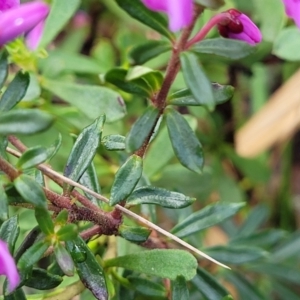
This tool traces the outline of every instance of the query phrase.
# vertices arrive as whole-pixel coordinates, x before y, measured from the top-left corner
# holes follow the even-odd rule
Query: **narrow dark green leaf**
[[[46,113],[36,109],[17,109],[19,110],[14,110],[7,112],[1,113],[0,124],[0,135],[19,134],[32,134],[40,132],[45,130],[50,127],[54,120],[50,115]]]
[[[69,253],[65,248],[65,247],[58,243],[55,247],[54,251],[56,260],[59,266],[66,276],[73,276],[74,274],[75,268],[74,263]]]
[[[148,61],[149,60],[156,57],[161,54],[170,50],[171,50],[171,46],[169,42],[163,41],[149,41],[145,43],[144,44],[133,47],[129,53],[129,55],[132,64],[141,65]]]
[[[105,81],[115,85],[116,86],[120,89],[128,93],[135,94],[139,95],[143,97],[148,97],[152,94],[152,90],[149,84],[142,78],[138,78],[130,81],[126,79],[127,74],[128,70],[120,68],[114,68],[109,71],[105,74],[104,79]]]
[[[141,227],[135,227],[123,225],[122,224],[119,228],[119,232],[120,236],[129,241],[136,243],[141,243],[145,242],[148,238],[151,232],[149,229]]]
[[[42,81],[43,87],[49,91],[75,107],[83,113],[90,119],[93,120],[97,118],[101,115],[105,114],[107,121],[111,122],[117,120],[121,118],[125,115],[126,111],[126,107],[124,102],[122,98],[119,94],[112,90],[105,87],[93,85],[81,85],[77,83],[64,82],[56,80],[50,80],[46,79]]]
[[[47,148],[38,146],[36,146],[36,147],[28,149],[29,150],[25,151],[19,159],[16,165],[19,169],[26,169],[31,168],[41,163],[45,162],[48,158],[48,153]]]
[[[7,155],[6,150],[8,143],[7,137],[3,136],[0,135],[0,156],[1,156],[6,159],[7,159]]]
[[[265,263],[261,262],[257,264],[252,264],[246,267],[249,271],[259,273],[265,275],[263,276],[268,275],[275,278],[282,280],[282,281],[297,284],[299,284],[300,280],[300,272],[298,267],[294,265],[295,266],[290,266],[288,265],[275,262],[273,263]]]
[[[249,235],[254,232],[259,228],[268,220],[269,214],[269,210],[267,206],[263,204],[259,205],[258,205],[250,211],[245,221],[240,227],[238,230],[236,235],[240,237]]]
[[[64,175],[75,181],[78,181],[91,163],[95,155],[101,139],[102,130],[105,120],[105,116],[100,116],[96,121],[84,129],[80,135],[78,136],[70,154],[64,171]],[[68,185],[67,190],[69,191],[73,188]]]
[[[163,285],[149,280],[149,279],[133,276],[128,276],[127,278],[135,290],[144,295],[151,297],[161,297],[165,298],[167,293],[166,289]]]
[[[6,80],[8,73],[8,59],[7,61],[8,54],[6,50],[5,49],[1,49],[3,50],[0,53],[0,89],[2,88]]]
[[[237,265],[255,261],[260,259],[262,258],[266,258],[268,253],[260,248],[248,246],[233,246],[229,245],[231,246],[218,246],[205,249],[205,253],[209,255],[215,259],[223,263],[228,264],[233,264]]]
[[[0,101],[0,111],[8,111],[12,109],[16,104],[20,102],[26,93],[30,81],[30,77],[28,72],[23,73],[23,71],[19,71],[7,88],[2,97]]]
[[[46,209],[47,207],[47,201],[41,186],[34,180],[32,178],[25,174],[21,174],[21,175],[17,177],[14,181],[14,185],[16,189],[19,193],[24,199],[25,201],[34,205],[37,207]]]
[[[66,247],[73,259],[79,276],[82,282],[93,294],[98,300],[108,300],[108,295],[105,278],[105,275],[102,268],[99,264],[94,255],[83,240],[78,236],[74,241],[66,241]],[[78,251],[82,254],[81,258],[79,260]]]
[[[129,152],[133,152],[140,148],[151,133],[158,119],[159,114],[159,110],[158,109],[151,106],[149,106],[143,114],[133,125],[127,137],[125,142],[126,146],[126,150]]]
[[[18,262],[18,268],[26,273],[34,264],[40,260],[43,255],[50,245],[49,244],[44,242],[45,241],[41,241],[28,248],[25,252],[20,258]]]
[[[102,138],[101,142],[106,149],[112,151],[121,150],[125,150],[125,137],[120,135],[109,135]]]
[[[229,204],[221,203],[211,205],[207,206],[201,210],[194,213],[175,226],[172,230],[172,233],[177,235],[178,237],[182,238],[202,230],[220,223],[236,214],[246,203],[227,203]]]
[[[18,289],[14,291],[14,292],[4,296],[4,300],[25,300],[27,299],[25,294],[21,288]]]
[[[131,16],[136,19],[148,26],[157,31],[171,40],[173,39],[173,35],[170,32],[167,27],[167,20],[161,15],[152,11],[151,11],[144,6],[141,1],[123,0],[116,0],[117,4],[123,9]]]
[[[58,137],[51,146],[47,149],[48,153],[48,158],[47,158],[49,162],[54,156],[55,156],[60,148],[60,147],[62,143],[62,135],[59,133]]]
[[[170,138],[174,152],[177,157],[183,166],[197,173],[201,173],[204,161],[203,158],[203,152],[202,147],[199,141],[191,128],[183,116],[172,108],[167,108],[165,112],[167,126]]]
[[[113,267],[115,266],[142,273],[149,275],[158,277],[167,278],[174,280],[179,276],[183,276],[186,280],[190,280],[195,276],[196,272],[197,265],[197,261],[194,256],[187,252],[182,250],[164,249],[154,249],[156,250],[144,251],[133,254],[122,256],[105,261],[105,267]]]
[[[32,270],[32,272],[30,278],[25,282],[25,286],[40,290],[47,290],[52,289],[56,287],[62,283],[63,279],[62,277],[54,274],[52,274],[43,269],[37,268],[36,268]]]
[[[168,104],[180,106],[197,106],[202,105],[196,100],[192,94],[189,89],[184,89],[174,93],[171,95],[169,101],[168,99]],[[234,93],[234,89],[232,86],[228,85],[221,85],[217,83],[212,83],[212,90],[215,102],[215,104],[219,104],[224,102],[228,100],[232,97]]]
[[[227,280],[233,284],[238,291],[239,295],[240,295],[241,299],[262,300],[268,300],[261,293],[254,284],[252,284],[240,273],[235,272],[233,271],[229,271],[231,272],[226,272],[225,276],[226,280]]]
[[[16,215],[3,222],[0,228],[0,239],[6,242],[11,253],[13,253],[14,252],[15,244],[19,235],[20,231],[20,228],[18,222],[18,216]]]
[[[274,250],[273,249],[271,257],[272,261],[280,262],[293,257],[299,257],[300,241],[300,231],[298,230],[292,234],[282,243]]]
[[[182,208],[190,205],[197,199],[188,197],[180,193],[166,190],[166,189],[149,186],[144,186],[146,187],[141,187],[135,190],[129,197],[126,202],[127,206],[142,204],[156,204],[164,207],[173,208]]]
[[[243,58],[256,51],[256,48],[248,44],[248,43],[237,40],[220,38],[216,38],[212,39],[206,39],[192,46],[191,51],[198,53],[203,53],[216,55],[224,57],[235,60]]]
[[[4,186],[3,186],[0,181],[0,221],[4,221],[8,219],[8,198],[5,192]]]
[[[210,274],[203,269],[202,268],[198,268],[196,277],[191,281],[197,290],[208,300],[220,300],[224,298],[225,297],[229,296],[229,292],[215,279],[215,277]]]
[[[272,280],[272,286],[279,297],[279,299],[298,300],[299,300],[299,294],[297,290],[296,291],[292,290],[290,285],[289,284],[285,285],[277,281]],[[266,300],[268,300],[267,298]]]
[[[58,34],[64,27],[79,7],[81,0],[70,0],[66,1],[56,0],[51,1],[51,10],[49,15],[46,20],[42,38],[39,45],[41,47],[46,47]]]
[[[282,230],[272,229],[266,229],[259,232],[256,232],[250,235],[244,236],[246,237],[240,237],[238,236],[233,238],[230,242],[231,245],[250,245],[265,248],[270,248],[276,244],[278,244],[287,234],[288,233]]]
[[[35,210],[35,217],[40,227],[40,228],[45,235],[50,235],[54,233],[54,225],[51,217],[49,212],[46,209],[37,207]]]
[[[77,225],[73,224],[67,224],[58,230],[57,234],[57,238],[61,241],[65,241],[75,239],[78,234],[78,230]]]
[[[114,205],[126,199],[132,192],[139,180],[142,175],[143,165],[143,159],[136,155],[131,155],[127,160],[120,168],[116,173],[114,182],[111,189],[110,205]]]
[[[193,95],[195,100],[202,105],[206,105],[208,108],[213,109],[215,105],[215,101],[213,92],[210,81],[209,81],[201,67],[196,56],[192,53],[187,52],[183,52],[180,56],[182,71],[184,78],[186,84],[189,89]]]
[[[101,189],[96,172],[96,170],[93,162],[91,162],[91,163],[81,177],[79,181],[79,183],[88,188],[99,194],[101,194]],[[102,206],[101,205],[101,201],[99,200],[95,197],[84,191],[85,196],[93,202],[94,204]]]
[[[189,299],[189,290],[188,290],[185,278],[181,276],[179,276],[175,279],[177,280],[172,281],[171,286],[171,290],[172,300],[178,300]]]

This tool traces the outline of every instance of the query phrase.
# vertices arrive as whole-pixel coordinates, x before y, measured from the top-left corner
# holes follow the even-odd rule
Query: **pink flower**
[[[10,253],[7,245],[4,241],[0,240],[0,275],[4,275],[7,277],[9,284],[9,290],[10,292],[14,290],[18,285],[20,281],[20,277],[13,258]]]
[[[300,28],[300,1],[298,0],[283,0],[284,6],[285,4],[285,9],[286,13],[289,17],[293,19],[297,26]]]
[[[244,41],[252,45],[254,45],[262,41],[262,37],[261,33],[258,28],[252,21],[249,17],[235,9],[231,9],[221,14],[228,15],[218,25],[218,29],[220,33],[223,37],[240,40]]]
[[[193,0],[142,0],[145,6],[154,11],[163,12],[167,14],[169,19],[169,27],[171,31],[177,31],[190,24],[192,20],[193,8]]]
[[[19,5],[19,1],[13,0],[2,0],[0,6],[1,15],[0,18],[0,45],[3,45],[8,42],[13,40],[19,36],[23,34],[27,35],[26,42],[28,47],[33,50],[37,47],[41,37],[43,29],[43,21],[47,16],[49,12],[49,6],[43,2],[37,1],[27,3]]]

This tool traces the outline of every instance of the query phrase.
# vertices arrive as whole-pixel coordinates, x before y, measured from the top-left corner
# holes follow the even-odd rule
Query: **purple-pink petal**
[[[191,23],[192,19],[193,9],[193,0],[142,0],[145,6],[151,10],[161,12],[167,13],[169,20],[169,27],[171,31],[177,31],[187,26]]]
[[[296,25],[300,28],[300,1],[298,0],[283,0],[283,1],[285,8],[286,14],[295,21]]]
[[[44,27],[44,20],[41,21],[41,22],[36,25],[33,29],[26,34],[26,35],[25,41],[27,46],[30,50],[34,50],[37,49],[38,46],[41,39]]]
[[[1,14],[0,21],[0,46],[31,30],[38,24],[45,19],[49,12],[49,6],[45,3],[38,1],[26,3],[19,6],[15,8],[8,10]]]
[[[243,33],[244,33],[252,40],[256,43],[257,43],[261,42],[262,38],[262,35],[259,29],[247,15],[243,14],[241,14],[239,18],[243,25]]]
[[[3,12],[12,8],[16,7],[20,5],[20,0],[0,0],[0,12]]]
[[[9,251],[7,244],[4,241],[0,240],[0,275],[4,275],[7,277],[9,284],[9,289],[10,293],[12,291],[18,286],[20,281],[20,277],[17,270],[15,262]]]

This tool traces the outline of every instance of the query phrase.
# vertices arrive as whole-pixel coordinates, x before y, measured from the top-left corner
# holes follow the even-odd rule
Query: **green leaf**
[[[120,135],[109,135],[102,138],[101,142],[106,149],[111,151],[124,150],[125,150],[125,137]]]
[[[4,300],[25,300],[27,299],[25,294],[21,288],[19,289],[17,289],[11,293],[7,295],[4,295]]]
[[[229,296],[229,292],[216,280],[214,276],[213,276],[203,269],[198,267],[197,272],[197,276],[192,279],[192,282],[196,289],[208,300],[220,300],[224,298],[225,297]]]
[[[154,58],[163,53],[171,50],[172,49],[170,43],[166,41],[149,41],[141,45],[135,46],[130,50],[129,55],[132,64],[141,65],[153,58]]]
[[[76,11],[78,8],[81,2],[80,0],[70,0],[66,1],[56,0],[51,1],[51,10],[46,20],[42,38],[39,47],[46,47],[50,42],[54,40],[54,39],[67,23]]]
[[[55,246],[54,251],[56,260],[59,266],[66,276],[73,276],[75,268],[74,263],[69,253],[66,249],[64,249],[66,248],[59,243]]]
[[[93,120],[104,114],[106,115],[106,121],[111,122],[117,120],[121,118],[125,115],[126,111],[125,103],[120,95],[114,91],[105,87],[90,85],[81,85],[77,83],[73,83],[44,79],[42,82],[42,86],[49,91],[56,95],[62,99],[75,107],[83,113],[90,119]]]
[[[66,209],[64,209],[60,211],[55,220],[55,225],[59,225],[63,226],[67,223],[68,219],[68,210]]]
[[[291,27],[284,28],[279,34],[275,40],[273,46],[273,54],[274,54],[280,58],[291,61],[299,61],[300,59],[300,52],[298,51],[300,46],[300,34],[299,29],[295,26],[289,26]]]
[[[62,277],[54,274],[52,274],[43,269],[37,268],[36,268],[32,270],[32,272],[30,278],[26,280],[24,284],[25,286],[40,290],[47,290],[52,289],[56,287],[62,283],[63,279]]]
[[[45,252],[48,248],[50,244],[43,242],[45,241],[38,241],[40,242],[36,243],[28,249],[26,251],[20,258],[17,265],[20,270],[26,273],[30,270],[33,265],[40,260]]]
[[[17,167],[18,168],[23,170],[31,168],[39,164],[44,162],[48,159],[49,155],[47,148],[39,146],[36,146],[25,151],[19,159],[16,165]]]
[[[227,203],[229,204],[222,203],[216,203],[218,204],[209,205],[204,208],[203,209],[192,214],[178,224],[172,229],[172,233],[177,235],[178,237],[182,238],[192,234],[220,223],[236,214],[246,203]]]
[[[146,228],[140,227],[125,226],[127,225],[122,224],[119,228],[119,232],[120,236],[129,241],[136,243],[141,243],[145,242],[148,238],[151,232],[152,231]]]
[[[182,71],[185,82],[187,86],[193,95],[195,100],[201,105],[205,105],[211,109],[213,109],[215,105],[215,101],[210,81],[209,81],[201,67],[196,56],[192,53],[187,52],[183,52],[180,56]]]
[[[231,270],[230,272],[226,272],[225,276],[226,280],[227,282],[227,280],[234,285],[238,292],[241,298],[255,300],[264,300],[268,299],[264,297],[260,292],[255,285],[250,283],[241,273],[235,272]]]
[[[159,115],[159,111],[158,109],[151,106],[149,106],[143,114],[133,125],[127,137],[125,142],[126,146],[126,150],[129,152],[133,152],[140,148],[149,136],[153,130],[157,122]]]
[[[104,78],[105,82],[108,82],[116,86],[120,89],[126,92],[131,94],[135,94],[139,95],[143,97],[150,97],[150,96],[152,92],[151,86],[148,84],[146,80],[142,78],[138,78],[133,80],[127,80],[126,78],[128,71],[128,70],[120,68],[115,68],[110,70],[105,74]]]
[[[48,158],[47,158],[49,162],[54,156],[55,156],[60,148],[60,147],[62,143],[62,136],[59,132],[58,138],[54,141],[53,145],[52,143],[48,149],[47,148],[48,154]]]
[[[171,290],[172,300],[178,300],[189,299],[189,290],[188,290],[185,278],[181,276],[179,276],[175,279],[177,280],[172,281],[171,286]]]
[[[267,256],[267,252],[261,249],[256,247],[252,247],[248,245],[244,246],[240,245],[242,246],[218,246],[205,249],[205,253],[209,255],[215,259],[226,264],[234,264],[236,265],[243,264],[255,261]]]
[[[97,299],[102,300],[108,300],[108,295],[105,278],[105,275],[102,268],[99,264],[95,257],[84,241],[79,236],[73,241],[66,241],[66,247],[73,259],[79,276],[82,282],[93,294]],[[83,254],[83,258],[78,259],[78,250]]]
[[[117,4],[123,9],[131,16],[136,19],[155,30],[171,40],[173,39],[173,35],[170,32],[167,27],[167,20],[163,16],[148,9],[139,1],[125,0],[116,0]]]
[[[155,282],[149,280],[149,279],[133,276],[128,276],[127,278],[135,290],[144,295],[151,297],[161,297],[165,298],[166,296],[167,292],[164,286]]]
[[[32,134],[40,132],[45,130],[49,128],[54,121],[52,117],[48,114],[39,110],[35,109],[17,109],[19,110],[14,110],[2,113],[1,112],[0,125],[0,135],[19,134]]]
[[[215,38],[213,39],[206,39],[198,43],[194,44],[190,50],[197,54],[201,54],[203,53],[216,55],[235,60],[243,58],[256,51],[256,48],[252,46],[245,42],[237,40],[221,38]]]
[[[4,186],[1,184],[1,180],[0,183],[0,221],[4,221],[8,219],[8,198],[5,192]],[[1,140],[0,142],[1,144]]]
[[[156,250],[144,251],[133,254],[122,256],[105,261],[105,267],[115,267],[115,266],[142,273],[152,276],[167,278],[174,280],[179,276],[183,276],[186,280],[190,280],[195,276],[196,272],[197,265],[197,261],[194,256],[187,252],[187,251],[171,249],[154,249]]]
[[[174,93],[171,95],[169,101],[168,99],[168,104],[180,106],[197,106],[202,105],[196,100],[192,94],[189,89],[184,89]],[[232,97],[234,93],[234,89],[232,86],[228,85],[221,85],[217,83],[212,83],[212,90],[215,103],[216,104],[220,104],[225,102],[231,98],[233,98]]]
[[[111,195],[109,204],[114,205],[126,199],[132,192],[139,180],[142,174],[143,164],[143,159],[136,155],[131,155],[127,160],[120,168],[117,172],[111,190]]]
[[[183,166],[197,173],[201,173],[204,161],[203,158],[203,152],[202,147],[199,141],[191,128],[188,123],[181,114],[176,111],[172,108],[167,108],[165,112],[167,126],[170,138],[174,152],[177,157]]]
[[[81,177],[91,163],[95,155],[100,142],[101,138],[102,131],[105,120],[105,116],[101,116],[97,119],[90,125],[83,130],[76,140],[68,159],[64,172],[65,176],[77,182]],[[67,191],[69,191],[73,188],[71,186],[67,186]]]
[[[0,228],[0,239],[6,242],[11,253],[13,253],[14,252],[15,244],[19,235],[20,231],[20,229],[17,215],[14,216],[3,222]]]
[[[19,71],[14,78],[7,88],[2,97],[0,101],[0,111],[8,111],[12,109],[16,104],[20,102],[25,95],[30,81],[30,77],[28,72]]]
[[[57,238],[61,241],[66,241],[70,240],[75,239],[78,234],[78,230],[77,225],[73,224],[68,224],[59,229],[57,233],[56,232]]]
[[[26,202],[30,203],[37,207],[46,209],[47,207],[47,201],[41,186],[34,180],[32,178],[25,174],[21,174],[21,175],[17,177],[14,181],[14,185],[16,189]]]
[[[91,162],[91,163],[81,177],[79,181],[79,183],[88,188],[99,194],[101,193],[101,188],[98,179],[95,167],[93,162]],[[100,205],[101,207],[101,201],[99,200],[95,197],[84,191],[83,191],[86,197],[91,200],[91,202],[95,204],[96,205]]]
[[[47,209],[37,207],[35,210],[35,217],[38,223],[41,230],[44,234],[49,236],[53,234],[54,232],[54,225],[50,214]]]
[[[188,197],[180,193],[166,190],[166,189],[149,186],[144,186],[146,187],[141,187],[135,190],[129,197],[126,202],[126,206],[129,206],[143,204],[154,204],[159,205],[165,207],[172,208],[176,209],[186,207],[192,204],[196,199],[194,198]]]
[[[8,59],[7,61],[8,54],[6,50],[5,49],[1,49],[3,50],[0,53],[0,89],[2,88],[6,80],[8,73]]]
[[[234,237],[230,242],[231,245],[248,245],[255,246],[263,248],[270,248],[276,244],[278,244],[287,234],[286,232],[282,230],[272,229],[266,229],[259,232],[256,232],[250,235],[244,236],[234,236]]]
[[[200,4],[204,6],[212,9],[216,9],[223,5],[224,5],[224,0],[195,0],[195,2]]]

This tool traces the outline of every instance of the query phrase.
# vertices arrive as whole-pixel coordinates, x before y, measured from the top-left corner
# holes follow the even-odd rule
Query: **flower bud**
[[[228,18],[226,18],[221,22],[217,25],[219,32],[223,37],[228,38],[240,40],[244,41],[252,45],[254,45],[262,41],[262,37],[261,33],[258,28],[252,21],[249,17],[235,9],[231,9],[223,13],[228,15]]]
[[[286,15],[293,19],[297,26],[300,28],[300,1],[298,0],[283,0],[283,3],[285,7]]]

